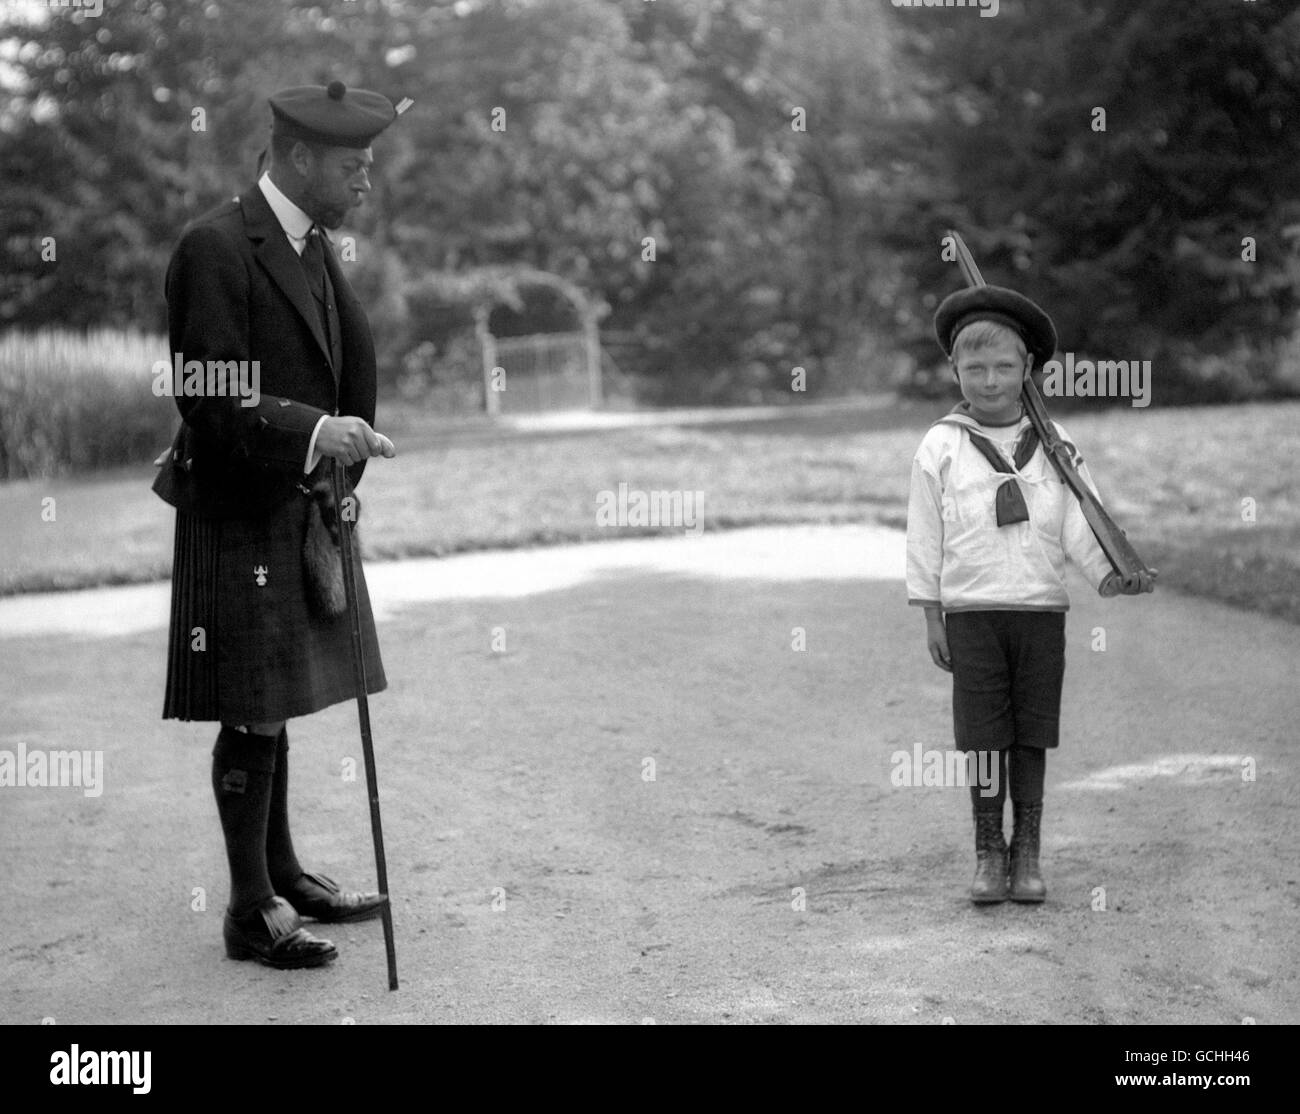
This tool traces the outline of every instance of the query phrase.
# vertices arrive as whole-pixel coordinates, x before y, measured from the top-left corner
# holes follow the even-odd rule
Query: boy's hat
[[[281,90],[270,97],[273,133],[330,146],[364,148],[397,118],[398,112],[388,98],[379,93],[358,89],[349,89],[340,81],[333,81],[327,86],[315,85],[299,86]]]
[[[935,333],[945,353],[951,357],[953,344],[959,332],[968,325],[978,321],[992,321],[1009,327],[1022,338],[1037,370],[1054,357],[1057,344],[1057,335],[1052,320],[1044,310],[1028,298],[1010,289],[991,285],[985,285],[961,290],[946,297],[937,309],[934,321]]]

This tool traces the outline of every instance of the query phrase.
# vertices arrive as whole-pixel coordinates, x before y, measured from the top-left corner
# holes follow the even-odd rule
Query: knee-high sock
[[[1015,745],[1010,748],[1009,772],[1010,792],[1013,803],[1032,804],[1042,802],[1044,794],[1046,751],[1041,748]]]
[[[238,918],[275,894],[266,868],[266,832],[276,755],[273,738],[243,733],[223,725],[213,750],[212,783],[226,846],[231,878],[230,912]]]
[[[272,785],[266,843],[267,866],[270,879],[277,892],[282,892],[300,877],[302,869],[295,853],[290,832],[287,803],[289,774],[287,729],[282,728],[275,745],[276,763]]]

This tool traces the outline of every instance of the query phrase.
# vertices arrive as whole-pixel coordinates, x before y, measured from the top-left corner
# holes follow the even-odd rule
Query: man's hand
[[[927,647],[932,659],[937,666],[947,672],[952,673],[951,657],[942,613],[936,609],[926,609],[926,625]]]
[[[316,439],[315,450],[323,456],[329,456],[349,466],[379,455],[389,458],[395,457],[395,447],[387,437],[374,431],[367,422],[356,416],[326,417],[321,425]]]
[[[1152,569],[1148,571],[1140,571],[1122,579],[1113,571],[1106,576],[1098,589],[1101,596],[1112,597],[1118,594],[1135,595],[1154,591],[1158,570]]]

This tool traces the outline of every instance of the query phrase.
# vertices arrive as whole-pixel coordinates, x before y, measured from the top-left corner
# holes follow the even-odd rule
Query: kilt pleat
[[[302,559],[302,542],[307,523],[308,501],[294,499],[267,518],[208,520],[177,510],[176,514],[168,661],[163,718],[249,723],[273,722],[307,714],[355,696],[350,620],[346,613],[335,619],[321,618],[309,605]],[[356,562],[359,606],[368,693],[382,692],[386,684],[364,573],[358,558]]]
[[[173,556],[173,572],[167,676],[163,717],[190,720],[219,719],[218,670],[209,667],[208,644],[215,646],[217,638],[215,604],[219,539],[218,524],[184,512],[177,512]]]

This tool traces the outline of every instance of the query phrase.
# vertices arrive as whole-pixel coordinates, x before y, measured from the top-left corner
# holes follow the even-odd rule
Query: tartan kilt
[[[253,519],[206,519],[178,509],[176,515],[167,674],[163,718],[241,724],[275,722],[308,714],[356,696],[350,621],[347,612],[333,620],[318,616],[309,605],[302,556],[310,499],[294,497],[266,517]],[[362,565],[356,560],[358,598],[368,693],[377,693],[387,687]]]

